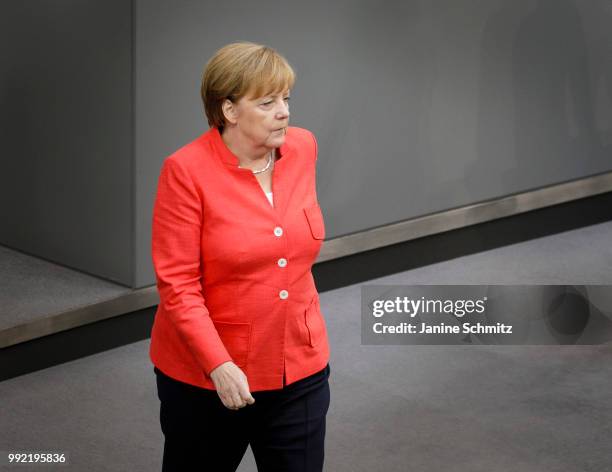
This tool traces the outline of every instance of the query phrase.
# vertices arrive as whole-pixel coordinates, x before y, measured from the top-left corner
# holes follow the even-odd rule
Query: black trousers
[[[238,410],[230,410],[224,406],[216,391],[201,388],[172,379],[155,367],[158,395],[160,402],[160,425],[165,438],[162,472],[189,471],[234,472],[240,464],[247,447],[250,443],[259,472],[319,472],[323,471],[326,416],[330,403],[329,374],[329,363],[324,369],[279,390],[252,392],[255,402]]]

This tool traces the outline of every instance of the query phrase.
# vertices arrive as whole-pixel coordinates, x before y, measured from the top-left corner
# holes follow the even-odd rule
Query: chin
[[[285,131],[281,132],[274,131],[269,135],[268,136],[267,142],[269,146],[274,147],[279,147],[283,144],[284,144],[286,136],[286,129],[285,127]]]

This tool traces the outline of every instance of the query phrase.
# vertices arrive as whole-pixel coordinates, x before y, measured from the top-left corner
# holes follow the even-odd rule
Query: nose
[[[277,119],[286,119],[288,118],[290,114],[288,108],[288,107],[283,105],[281,109],[277,112]]]
[[[277,117],[280,119],[285,119],[289,117],[290,116],[289,107],[289,103],[284,101],[281,101],[281,103],[280,107],[277,112]]]

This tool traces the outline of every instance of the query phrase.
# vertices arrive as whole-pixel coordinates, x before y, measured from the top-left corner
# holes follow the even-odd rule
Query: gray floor
[[[547,472],[612,471],[611,439],[612,427],[612,344],[589,346],[364,346],[360,344],[360,284],[321,294],[321,304],[328,326],[332,351],[330,384],[332,393],[326,444],[326,470],[337,472],[380,471]],[[163,438],[158,423],[159,403],[155,393],[154,376],[147,355],[149,341],[144,341],[0,383],[1,416],[0,450],[67,451],[72,465],[57,470],[126,471],[160,471]],[[612,284],[612,223],[605,223],[453,260],[367,282],[386,284]],[[238,471],[256,471],[250,448]]]
[[[120,295],[130,293],[132,289],[64,266],[40,259],[0,245],[0,331],[41,319],[47,318],[51,315],[75,309],[82,306],[115,298]]]

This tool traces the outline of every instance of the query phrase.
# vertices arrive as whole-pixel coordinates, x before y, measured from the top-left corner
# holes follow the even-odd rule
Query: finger
[[[229,406],[225,395],[219,391],[217,391],[218,396],[223,405],[227,408],[229,408]]]
[[[233,405],[238,408],[245,406],[245,404],[241,397],[241,396],[238,390],[234,390],[232,397]]]
[[[224,406],[229,409],[234,409],[234,406],[230,398],[226,396],[224,396],[221,398]]]
[[[237,409],[237,405],[235,403],[234,398],[230,391],[220,396],[223,404],[226,408],[234,410]]]
[[[251,394],[249,388],[248,382],[245,382],[245,384],[241,390],[241,395],[242,399],[247,403],[245,404],[252,404],[256,401],[255,400]]]

